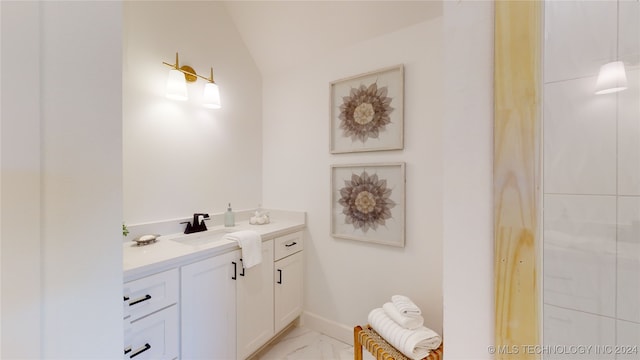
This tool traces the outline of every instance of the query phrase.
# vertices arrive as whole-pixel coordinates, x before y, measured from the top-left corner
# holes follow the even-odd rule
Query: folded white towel
[[[371,311],[368,317],[368,321],[372,328],[389,343],[409,358],[416,360],[426,357],[430,351],[438,348],[442,341],[441,337],[434,331],[423,326],[413,330],[403,328],[386,315],[385,311],[381,307]]]
[[[393,295],[391,301],[401,314],[411,317],[417,317],[421,315],[421,309],[407,297],[402,295]]]
[[[416,317],[410,316],[406,316],[399,312],[399,310],[390,302],[388,302],[383,305],[383,309],[387,315],[399,325],[405,328],[410,330],[415,329],[421,327],[424,323],[424,318],[419,315]]]
[[[262,262],[262,240],[260,234],[252,230],[244,230],[227,234],[223,237],[226,239],[238,242],[242,252],[242,263],[244,268],[250,268]]]

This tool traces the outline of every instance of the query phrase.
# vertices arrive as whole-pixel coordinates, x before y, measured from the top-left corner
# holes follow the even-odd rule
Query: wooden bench
[[[376,332],[368,324],[365,327],[359,326],[354,327],[354,360],[363,360],[363,347],[376,357],[377,360],[411,360],[404,355],[388,343]],[[421,360],[443,360],[443,344],[441,344],[439,348],[430,352],[428,356]]]

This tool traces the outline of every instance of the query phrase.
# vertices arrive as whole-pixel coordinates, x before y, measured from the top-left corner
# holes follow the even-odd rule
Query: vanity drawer
[[[130,360],[128,359],[142,360],[146,359],[163,360],[170,360],[175,359],[179,356],[178,346],[179,327],[178,312],[178,307],[175,305],[146,317],[130,323],[125,322],[124,335],[125,345],[123,359]]]
[[[177,303],[179,295],[179,277],[178,268],[167,271],[136,280],[125,283],[123,288],[124,314],[124,318],[129,321],[133,321],[147,315],[173,304]]]
[[[303,250],[303,231],[299,231],[294,233],[275,238],[274,244],[275,248],[275,256],[274,260],[276,261],[283,258],[302,250]]]

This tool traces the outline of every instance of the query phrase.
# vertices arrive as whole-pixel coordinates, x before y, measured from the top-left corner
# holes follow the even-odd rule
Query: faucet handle
[[[191,222],[187,221],[185,222],[180,222],[180,224],[186,224],[186,229],[185,227],[184,233],[187,234],[191,233],[193,228],[191,224]]]

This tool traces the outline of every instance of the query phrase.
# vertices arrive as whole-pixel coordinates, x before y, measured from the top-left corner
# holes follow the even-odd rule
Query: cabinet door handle
[[[277,269],[277,270],[279,274],[279,280],[277,282],[278,284],[282,284],[282,271],[281,269]]]
[[[239,275],[244,277],[245,275],[245,271],[243,263],[243,259],[241,258],[240,260],[242,271]]]
[[[293,246],[297,244],[297,242],[293,241],[295,242],[293,242],[289,244],[285,244],[285,247],[289,247]]]
[[[130,298],[127,296],[123,296],[123,301],[128,301]]]
[[[129,303],[129,306],[132,306],[137,304],[151,299],[152,298],[151,295],[148,294],[143,297],[133,301]]]
[[[132,351],[131,346],[129,346],[124,349],[124,354],[127,354]]]
[[[149,343],[146,343],[143,347],[137,350],[132,354],[130,355],[130,359],[131,359],[137,356],[150,349],[151,347]]]
[[[237,264],[236,262],[232,262],[232,263],[234,267],[234,275],[232,277],[233,280],[236,280],[237,278]]]

